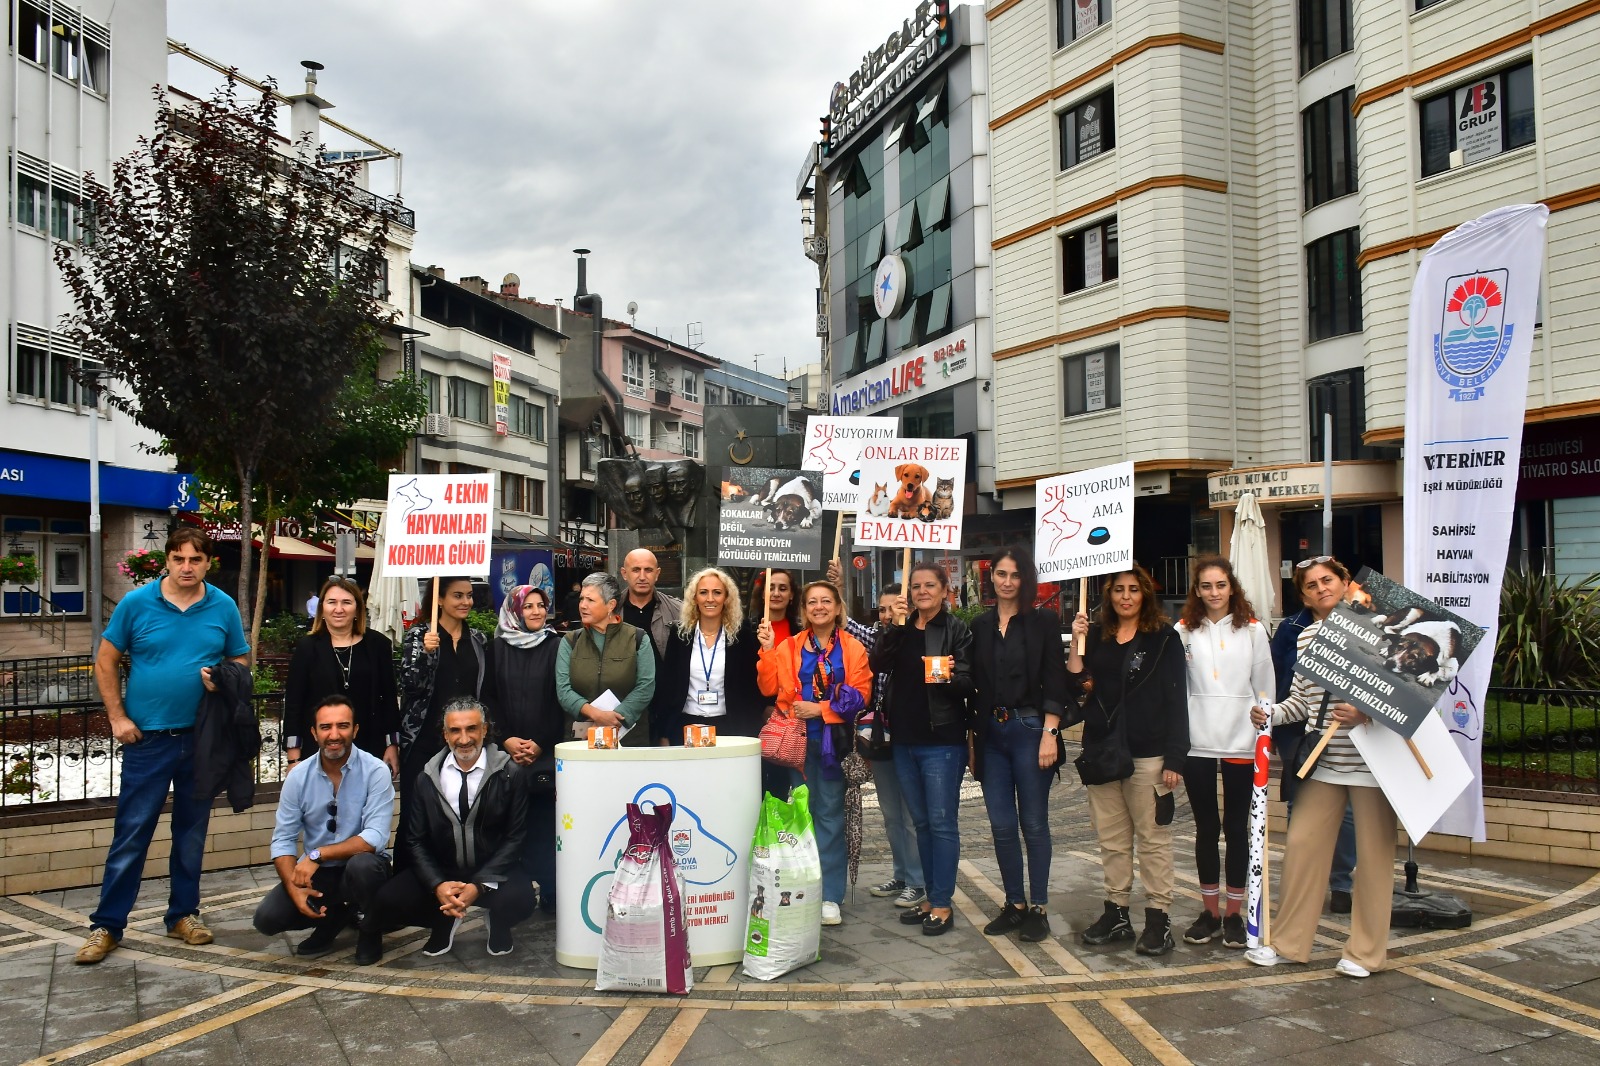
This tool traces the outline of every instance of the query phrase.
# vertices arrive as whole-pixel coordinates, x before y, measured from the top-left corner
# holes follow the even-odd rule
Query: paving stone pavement
[[[481,922],[469,922],[445,958],[422,957],[420,930],[389,937],[382,966],[355,967],[352,937],[324,959],[298,960],[289,937],[262,939],[249,925],[255,903],[277,879],[269,866],[211,873],[203,881],[204,911],[218,942],[194,949],[162,936],[163,880],[147,881],[124,946],[97,967],[72,964],[97,894],[93,889],[0,898],[0,1066],[22,1063],[365,1063],[713,1064],[1049,1063],[1355,1066],[1362,1064],[1588,1066],[1600,1060],[1600,874],[1581,869],[1420,853],[1426,886],[1460,895],[1474,907],[1475,925],[1464,931],[1393,931],[1389,968],[1361,982],[1333,974],[1345,919],[1326,915],[1312,964],[1258,970],[1221,945],[1186,946],[1161,959],[1143,959],[1126,946],[1088,949],[1075,936],[1101,909],[1100,869],[1083,791],[1064,776],[1053,792],[1052,940],[1036,945],[984,937],[978,927],[999,902],[999,879],[978,787],[964,789],[957,925],[943,938],[924,938],[865,887],[888,876],[887,849],[869,787],[861,882],[844,904],[845,924],[824,930],[822,961],[768,985],[742,978],[731,965],[700,969],[688,998],[595,993],[591,975],[554,963],[554,923],[539,915],[519,929],[515,954],[489,958]],[[1180,930],[1198,913],[1188,812],[1181,804],[1177,823],[1180,893],[1173,920]]]

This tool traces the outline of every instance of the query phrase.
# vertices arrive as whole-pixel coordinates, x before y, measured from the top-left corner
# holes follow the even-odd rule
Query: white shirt
[[[447,801],[453,808],[457,807],[461,786],[462,773],[453,754],[447,756],[440,772],[440,783]],[[481,749],[477,760],[466,772],[469,804],[475,801],[486,776],[486,749]],[[457,811],[464,821],[466,812]]]
[[[709,648],[705,645],[704,634],[696,627],[689,659],[689,687],[683,710],[686,716],[701,718],[721,717],[727,715],[727,706],[725,685],[727,641],[725,631],[719,628],[715,644]],[[716,704],[701,704],[701,693],[715,693]]]

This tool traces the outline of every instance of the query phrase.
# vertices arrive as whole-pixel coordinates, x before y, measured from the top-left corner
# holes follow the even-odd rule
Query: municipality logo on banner
[[[1449,398],[1457,403],[1483,399],[1486,383],[1501,366],[1510,350],[1517,323],[1505,323],[1506,298],[1510,271],[1502,268],[1449,277],[1443,287],[1445,293],[1439,331],[1433,337],[1433,355],[1436,373],[1450,386]]]

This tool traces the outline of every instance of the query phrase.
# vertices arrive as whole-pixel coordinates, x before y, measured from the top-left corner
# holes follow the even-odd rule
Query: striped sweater
[[[1309,777],[1326,783],[1356,786],[1379,787],[1377,783],[1350,737],[1348,729],[1341,728],[1318,758]],[[1272,721],[1274,725],[1303,721],[1309,724],[1302,743],[1314,747],[1321,739],[1317,723],[1327,693],[1323,688],[1303,675],[1295,673],[1288,699],[1273,706]],[[1321,624],[1313,621],[1300,633],[1296,646],[1296,661],[1315,637]],[[1325,721],[1332,723],[1331,711]]]

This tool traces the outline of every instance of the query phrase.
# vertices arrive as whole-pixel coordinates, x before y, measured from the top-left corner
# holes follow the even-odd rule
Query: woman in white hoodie
[[[1203,556],[1195,564],[1186,603],[1176,627],[1186,650],[1190,749],[1183,773],[1195,825],[1195,857],[1204,910],[1183,936],[1186,943],[1205,944],[1221,933],[1225,947],[1245,949],[1246,933],[1240,911],[1245,897],[1249,846],[1247,838],[1256,732],[1250,718],[1255,702],[1269,700],[1276,687],[1268,635],[1251,608],[1229,562],[1220,556]],[[1226,912],[1220,912],[1220,880],[1219,835],[1226,838]],[[1219,814],[1216,781],[1221,774],[1224,805]]]

